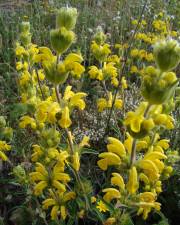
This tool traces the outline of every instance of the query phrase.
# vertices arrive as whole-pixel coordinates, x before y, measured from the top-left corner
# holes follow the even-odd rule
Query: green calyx
[[[46,78],[51,82],[54,84],[63,84],[67,79],[69,74],[68,70],[67,72],[63,64],[63,63],[60,62],[57,66],[56,63],[57,62],[46,62],[46,64],[44,64],[44,69]]]
[[[65,27],[61,27],[63,28],[51,30],[50,35],[51,44],[54,50],[60,54],[64,53],[71,45],[75,40],[75,33],[72,31],[67,30]]]
[[[176,40],[172,40],[173,39],[169,40],[164,40],[159,42],[154,45],[154,55],[156,63],[159,68],[162,72],[169,71],[173,69],[179,64],[180,60],[180,48],[179,44]]]
[[[75,8],[62,7],[58,12],[56,20],[56,27],[59,28],[64,27],[68,30],[71,30],[75,28],[77,17],[78,16],[77,9]]]

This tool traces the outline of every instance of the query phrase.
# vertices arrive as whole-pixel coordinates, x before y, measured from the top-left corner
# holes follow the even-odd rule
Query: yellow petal
[[[66,202],[72,199],[75,199],[76,195],[76,193],[71,191],[72,192],[65,193],[63,199],[64,202]]]
[[[56,180],[53,180],[52,185],[57,188],[60,192],[65,192],[66,188],[65,185]]]
[[[1,150],[0,152],[0,159],[4,160],[2,161],[7,161],[8,158],[7,157]]]
[[[114,153],[110,152],[105,152],[98,155],[100,156],[98,157],[102,158],[106,158],[107,160],[108,165],[119,165],[121,162],[121,160],[119,156]]]
[[[106,170],[107,170],[108,165],[106,157],[105,159],[98,160],[98,162],[97,163],[100,168],[101,169],[105,171]]]
[[[62,219],[65,220],[67,215],[66,209],[65,206],[61,206],[60,209]]]
[[[148,153],[144,156],[144,160],[147,160],[145,159],[150,160],[161,159],[165,159],[168,157],[166,155],[160,152],[159,152],[155,151],[157,152],[152,152]]]
[[[56,173],[54,173],[53,176],[54,180],[62,181],[62,182],[66,183],[70,181],[70,177],[69,174],[60,172]]]
[[[80,167],[80,160],[78,152],[75,152],[73,156],[72,157],[72,167],[77,171],[79,171]]]
[[[37,162],[36,165],[36,171],[41,173],[42,174],[47,177],[48,175],[48,173],[46,169],[41,163]]]
[[[121,196],[120,192],[116,189],[114,188],[105,188],[107,189],[103,189],[102,192],[106,193],[103,197],[104,200],[108,202],[112,202],[110,201],[114,199],[119,199]]]
[[[121,175],[117,173],[112,173],[113,177],[111,179],[111,184],[113,185],[117,185],[120,189],[124,190],[125,186],[124,181]]]
[[[51,198],[50,198],[48,199],[47,199],[42,202],[43,206],[43,209],[48,209],[49,207],[50,206],[55,205],[55,200]]]
[[[129,175],[129,177],[127,185],[127,189],[130,194],[133,194],[137,192],[135,191],[137,191],[139,187],[139,183],[138,180],[136,167],[133,166],[130,170]]]
[[[67,55],[65,59],[66,63],[67,61],[72,62],[77,62],[81,63],[83,60],[82,56],[79,54],[73,53],[71,53]]]
[[[51,211],[51,218],[52,220],[56,220],[58,215],[59,206],[56,205],[55,207],[54,205]]]
[[[69,109],[70,108],[66,107],[62,110],[62,115],[60,120],[58,121],[59,125],[63,128],[68,128],[71,124],[72,123],[70,119],[69,110]]]
[[[121,157],[124,158],[126,155],[125,147],[124,146],[118,139],[111,137],[110,138],[109,136],[108,141],[111,143],[107,145],[107,148],[109,152],[115,153]]]
[[[74,92],[72,90],[71,92],[72,86],[67,86],[65,90],[63,99],[66,100],[67,100],[74,96]]]
[[[39,183],[35,185],[34,192],[35,195],[41,195],[43,190],[43,189],[47,187],[47,182],[45,181],[40,181]]]

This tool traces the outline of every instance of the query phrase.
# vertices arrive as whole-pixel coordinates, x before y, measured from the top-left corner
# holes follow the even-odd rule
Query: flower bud
[[[4,117],[2,116],[0,116],[0,128],[2,128],[6,126],[6,121]]]
[[[160,70],[164,72],[167,71],[169,71],[173,69],[179,64],[180,60],[180,48],[179,44],[176,40],[172,40],[172,39],[170,40],[164,40],[159,42],[154,45],[154,55],[156,63]]]
[[[24,32],[20,34],[20,39],[23,45],[26,46],[31,43],[31,34],[28,32]]]
[[[10,127],[6,127],[2,130],[4,131],[2,132],[5,139],[10,140],[12,139],[13,135],[13,129]]]
[[[30,23],[28,22],[23,21],[20,25],[20,32],[23,33],[29,33],[30,31]]]
[[[99,26],[97,29],[97,31],[95,35],[94,34],[94,39],[97,44],[100,45],[104,44],[106,40],[106,36],[103,32],[102,28]]]
[[[68,30],[70,30],[74,29],[74,28],[76,24],[77,16],[78,16],[77,9],[75,8],[62,7],[58,12],[56,20],[56,27],[59,28],[64,27]]]
[[[68,31],[65,27],[61,27],[63,28],[51,30],[50,35],[51,44],[54,50],[60,54],[64,53],[71,45],[75,40],[75,36],[74,32],[70,31]]]

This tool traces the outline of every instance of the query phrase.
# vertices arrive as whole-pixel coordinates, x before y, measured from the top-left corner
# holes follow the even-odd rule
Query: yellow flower
[[[71,73],[72,75],[78,77],[76,78],[80,78],[82,74],[85,70],[85,68],[80,64],[83,60],[82,56],[78,54],[74,53],[70,53],[65,59],[64,61],[65,69],[65,70]]]
[[[38,122],[42,122],[44,123],[47,119],[48,110],[51,104],[51,102],[49,101],[42,101],[38,104],[37,105],[35,115],[36,118]]]
[[[127,126],[129,125],[131,130],[136,133],[140,132],[142,121],[143,123],[144,117],[141,115],[139,115],[135,112],[134,112],[131,111],[127,113],[127,116],[125,120],[125,125]]]
[[[62,115],[61,118],[58,122],[61,127],[63,128],[67,128],[72,125],[70,124],[72,123],[69,115],[69,108],[67,106],[61,111]]]
[[[97,199],[96,197],[92,196],[91,199],[91,203],[95,203]]]
[[[91,48],[92,53],[97,60],[101,61],[101,62],[106,60],[108,56],[111,52],[110,47],[108,44],[99,45],[94,41],[92,41]]]
[[[114,185],[118,186],[120,190],[124,190],[125,188],[125,186],[124,181],[122,177],[119,173],[112,173],[113,177],[111,179],[111,184]]]
[[[117,165],[117,166],[120,165],[121,161],[120,157],[116,154],[111,152],[105,152],[100,154],[97,156],[104,159],[100,159],[97,163],[99,167],[103,170],[107,170],[107,168],[108,166]]]
[[[108,152],[111,152],[116,154],[120,157],[122,158],[126,157],[126,153],[124,145],[117,139],[112,137],[108,137],[108,140],[109,144],[107,146]]]
[[[54,103],[51,103],[48,109],[47,114],[47,120],[48,122],[53,124],[54,123],[57,121],[56,116],[57,113],[61,111],[59,104],[56,102],[52,102]]]
[[[69,104],[70,107],[77,107],[81,110],[84,110],[85,106],[85,103],[83,99],[81,99],[87,96],[87,94],[83,92],[77,92],[79,93],[75,93],[70,99]]]
[[[132,25],[137,25],[138,23],[138,21],[136,19],[131,21]]]
[[[31,156],[31,160],[34,162],[38,161],[39,157],[41,157],[43,154],[43,149],[40,149],[42,148],[38,145],[34,145],[32,146],[33,148],[33,154]]]
[[[69,175],[63,172],[64,168],[62,168],[62,163],[59,167],[59,164],[57,163],[52,170],[51,174],[49,174],[49,172],[47,170],[41,163],[37,162],[36,165],[35,172],[30,173],[30,177],[32,182],[37,182],[37,181],[39,182],[35,184],[34,191],[35,195],[41,195],[44,189],[50,185],[51,185],[57,189],[58,189],[59,192],[65,192],[66,189],[65,184],[70,181],[70,179]]]
[[[112,62],[115,63],[118,67],[120,64],[120,57],[117,56],[119,55],[110,55],[107,60],[108,62]]]
[[[5,141],[1,141],[0,139],[0,159],[3,159],[1,160],[6,161],[8,159],[4,152],[2,151],[9,151],[11,148],[10,144],[9,146]]]
[[[137,171],[135,166],[134,166],[130,169],[128,182],[126,186],[129,193],[131,194],[135,194],[139,187],[139,184],[138,180]]]
[[[30,125],[32,129],[36,129],[36,123],[35,119],[28,116],[24,116],[22,117],[21,118],[19,123],[19,127],[21,128],[25,128],[29,125]]]
[[[85,210],[83,209],[77,213],[79,218],[83,219],[85,215]]]
[[[118,79],[116,77],[112,77],[111,80],[111,84],[115,87],[117,87],[119,83]]]
[[[115,48],[117,49],[121,49],[122,47],[122,45],[120,44],[115,44]]]
[[[116,109],[121,109],[123,105],[123,101],[121,99],[117,99],[116,98],[115,103],[114,105]]]
[[[96,66],[91,66],[89,72],[88,70],[88,74],[89,74],[91,79],[94,79],[103,80],[104,77],[103,74],[102,70],[97,68]]]
[[[58,218],[58,214],[64,220],[65,220],[67,215],[67,211],[65,206],[66,202],[71,200],[75,198],[76,194],[74,192],[70,192],[60,193],[58,192],[54,193],[50,188],[49,190],[51,197],[43,201],[43,209],[49,209],[47,208],[52,207],[51,212],[51,218],[52,220],[56,220]]]
[[[104,77],[116,77],[118,75],[117,72],[117,68],[113,65],[116,65],[112,62],[108,63],[104,63],[103,70],[102,70]]]
[[[109,203],[114,199],[119,199],[121,196],[120,192],[116,189],[114,188],[105,188],[107,189],[103,189],[102,192],[106,193],[105,194],[103,197],[104,200]]]
[[[25,48],[19,45],[18,45],[15,50],[16,56],[21,56],[25,54],[26,54],[26,52]]]
[[[138,204],[140,207],[137,213],[137,215],[143,214],[143,219],[147,219],[148,215],[152,209],[153,208],[154,208],[159,211],[160,210],[160,206],[161,204],[157,202],[155,202],[155,198],[156,196],[151,192],[146,192],[139,194],[139,200],[140,202]]]
[[[20,77],[19,82],[19,84],[21,87],[29,84],[31,79],[30,73],[28,71],[24,71]]]
[[[102,112],[106,107],[107,109],[107,102],[105,98],[101,98],[97,100],[97,104],[98,112]]]
[[[88,136],[84,136],[82,140],[79,145],[79,147],[90,146],[89,143],[89,137]]]
[[[177,37],[178,33],[177,31],[171,31],[171,33],[170,33],[172,37]]]
[[[131,65],[130,72],[131,73],[138,73],[138,69],[134,64],[132,67]]]
[[[154,57],[152,53],[150,53],[146,55],[146,60],[149,62],[154,60]]]
[[[139,176],[139,180],[142,181],[143,181],[147,186],[150,182],[148,178],[144,173],[140,173]]]
[[[139,50],[137,49],[132,49],[130,53],[131,57],[133,57],[134,58],[139,56]]]
[[[149,179],[153,181],[158,179],[160,175],[159,176],[159,171],[157,166],[154,162],[150,160],[145,160],[143,159],[139,161],[139,164],[138,164],[141,169],[143,169],[145,174],[147,175]]]
[[[75,152],[72,157],[72,167],[73,167],[75,171],[79,171],[80,167],[80,160],[78,152]]]
[[[66,86],[66,90],[65,88],[63,99],[67,101],[72,97],[74,96],[74,92],[70,89],[72,89],[72,86],[68,86],[70,85]]]
[[[127,87],[127,82],[124,76],[123,76],[121,80],[121,84],[123,89],[127,89],[128,85]]]
[[[96,207],[100,212],[104,212],[109,211],[107,207],[104,202],[100,200],[97,205]]]

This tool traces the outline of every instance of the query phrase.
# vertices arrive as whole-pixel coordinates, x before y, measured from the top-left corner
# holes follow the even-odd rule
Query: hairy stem
[[[135,139],[133,139],[132,148],[130,160],[130,166],[131,168],[134,164],[136,160],[136,146],[137,140]]]

